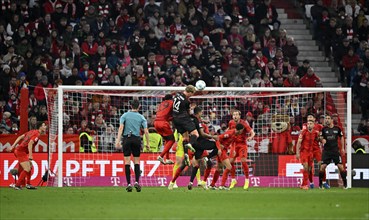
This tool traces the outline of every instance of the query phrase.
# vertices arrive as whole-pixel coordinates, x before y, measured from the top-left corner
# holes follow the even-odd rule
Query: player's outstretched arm
[[[7,150],[9,152],[11,152],[17,145],[21,140],[24,140],[22,139],[26,136],[25,135],[24,133],[23,135],[19,136],[15,141],[12,146],[8,147]]]

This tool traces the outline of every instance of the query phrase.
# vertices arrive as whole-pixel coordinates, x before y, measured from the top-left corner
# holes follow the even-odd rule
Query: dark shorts
[[[131,153],[134,157],[138,157],[140,156],[141,148],[141,138],[136,136],[132,136],[130,137],[123,137],[123,141],[122,146],[123,144],[123,150],[124,156],[131,156]]]
[[[205,150],[213,150],[217,149],[216,144],[214,141],[211,141],[204,139],[200,140],[194,145],[194,147],[196,151],[194,155],[196,160],[201,159]]]
[[[334,165],[341,164],[342,164],[341,154],[340,156],[339,152],[323,151],[322,158],[322,164],[327,164],[327,165],[331,163],[332,161],[336,164]]]
[[[186,132],[190,132],[189,133],[196,129],[196,127],[194,123],[189,116],[184,118],[173,118],[173,122],[174,126],[180,134],[182,134]]]

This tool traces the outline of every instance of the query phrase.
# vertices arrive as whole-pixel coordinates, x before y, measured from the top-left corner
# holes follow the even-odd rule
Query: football
[[[206,83],[202,80],[198,80],[196,83],[196,89],[202,91],[200,90],[204,90],[206,87]]]

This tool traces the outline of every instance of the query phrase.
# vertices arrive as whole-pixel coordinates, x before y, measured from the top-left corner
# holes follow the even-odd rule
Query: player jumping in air
[[[161,162],[163,164],[171,164],[175,163],[173,161],[169,159],[169,152],[175,142],[175,141],[172,128],[171,129],[170,121],[172,121],[173,104],[172,95],[169,94],[164,97],[163,101],[159,106],[156,113],[156,117],[154,122],[154,126],[157,132],[162,136],[165,141],[164,148],[160,155],[158,156],[157,160]],[[168,156],[167,157],[166,161],[164,161],[164,155]]]
[[[199,135],[195,125],[191,119],[190,112],[190,102],[188,99],[196,93],[196,89],[193,85],[188,85],[184,92],[180,92],[176,94],[173,100],[173,122],[174,126],[177,130],[183,137],[184,153],[185,151],[184,158],[185,164],[189,166],[189,158],[187,152],[187,148],[194,152],[193,144],[195,144]]]

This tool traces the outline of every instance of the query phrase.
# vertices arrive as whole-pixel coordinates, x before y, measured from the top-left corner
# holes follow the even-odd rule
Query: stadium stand
[[[40,119],[40,107],[46,105],[42,87],[56,87],[60,85],[161,86],[194,84],[200,77],[210,86],[266,86],[262,79],[266,76],[271,82],[268,86],[321,86],[330,87],[341,86],[352,86],[354,93],[354,102],[364,107],[368,105],[360,91],[367,90],[369,59],[368,39],[369,35],[368,18],[368,1],[346,1],[345,5],[336,0],[288,2],[265,0],[234,0],[230,1],[170,0],[155,1],[105,0],[46,0],[22,1],[2,0],[0,15],[0,66],[0,115],[3,133],[16,133],[19,126],[19,101],[21,88],[29,87],[29,116],[36,116]],[[361,117],[368,118],[366,113],[354,108],[356,114],[353,118],[355,128],[359,125]],[[304,60],[310,65],[314,78],[307,73],[309,68],[303,65]],[[96,118],[101,110],[98,105],[95,110]],[[351,47],[355,55],[346,55]],[[283,78],[284,84],[278,84],[278,78]],[[297,9],[305,10],[306,14],[298,13]],[[308,29],[310,25],[313,30],[313,38]],[[336,25],[330,26],[331,20],[336,20]],[[261,71],[261,77],[256,73]],[[76,133],[79,128],[73,128]]]

